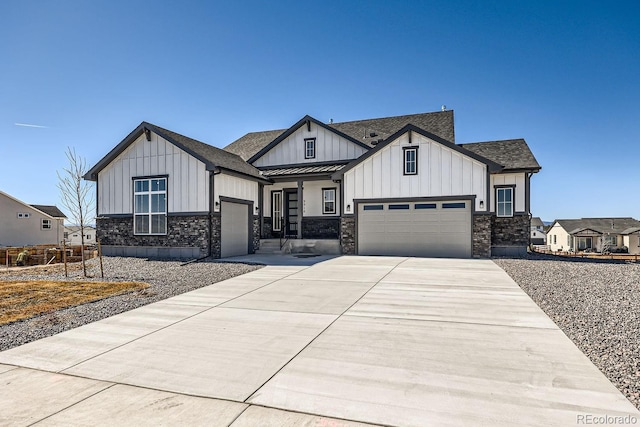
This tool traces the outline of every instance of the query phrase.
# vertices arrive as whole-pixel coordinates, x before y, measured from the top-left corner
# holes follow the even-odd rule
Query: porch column
[[[303,181],[298,179],[297,184],[297,194],[298,206],[297,213],[298,211],[297,220],[297,238],[302,240],[302,228],[303,206],[304,206],[303,199]]]

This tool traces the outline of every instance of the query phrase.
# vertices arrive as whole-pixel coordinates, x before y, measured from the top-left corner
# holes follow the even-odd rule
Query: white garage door
[[[471,214],[471,204],[470,200],[452,201],[444,201],[381,203],[362,203],[358,204],[357,231],[357,250],[359,255],[382,255],[471,258],[472,237]]]
[[[244,255],[248,254],[249,229],[248,216],[248,205],[244,204],[227,202],[222,201],[221,204],[221,257],[226,257]]]

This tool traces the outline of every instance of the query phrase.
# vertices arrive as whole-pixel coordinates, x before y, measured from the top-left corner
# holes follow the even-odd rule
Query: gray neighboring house
[[[541,168],[523,139],[455,144],[453,111],[446,111],[327,124],[307,115],[288,128],[248,133],[222,150],[144,121],[84,176],[97,182],[97,232],[108,253],[145,256],[223,257],[251,253],[275,238],[313,251],[320,247],[346,254],[475,257],[525,252],[530,242],[530,178]]]
[[[0,246],[10,247],[15,246],[26,246],[42,244],[60,244],[64,237],[64,221],[66,217],[56,206],[48,205],[30,205],[15,198],[4,192],[0,191]]]
[[[640,254],[640,221],[630,217],[614,217],[608,218],[559,219],[554,221],[547,234],[548,245],[552,251],[584,251],[588,250],[602,252],[604,244],[610,249],[626,247],[629,254]]]

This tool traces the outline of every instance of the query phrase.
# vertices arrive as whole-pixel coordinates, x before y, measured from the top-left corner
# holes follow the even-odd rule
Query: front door
[[[297,189],[292,190],[285,190],[285,203],[284,207],[285,213],[285,224],[286,222],[285,232],[286,236],[295,237],[297,236],[298,218],[298,198]]]

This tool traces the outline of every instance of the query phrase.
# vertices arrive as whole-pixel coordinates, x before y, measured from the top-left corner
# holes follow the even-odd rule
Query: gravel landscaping
[[[99,278],[100,272],[98,260],[94,258],[88,262],[88,275],[97,277],[88,280],[129,281],[145,282],[152,285],[143,290],[111,297],[101,300],[65,309],[0,326],[0,351],[14,347],[148,304],[180,294],[258,269],[263,266],[232,263],[209,262],[205,261],[183,265],[183,261],[151,261],[143,259],[118,257],[105,257],[103,261],[104,265],[104,279]],[[62,264],[43,268],[31,268],[20,271],[0,271],[0,281],[5,280],[66,280]],[[83,279],[81,269],[76,263],[69,270],[69,279]]]
[[[640,409],[640,264],[620,262],[604,262],[595,260],[567,259],[541,255],[533,255],[520,259],[494,259],[544,311],[580,349],[636,407]]]

